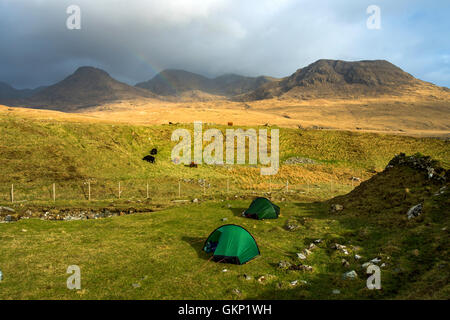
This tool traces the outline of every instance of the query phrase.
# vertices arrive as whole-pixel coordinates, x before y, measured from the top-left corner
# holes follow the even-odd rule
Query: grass
[[[0,264],[5,279],[0,283],[0,299],[390,299],[402,297],[413,298],[448,298],[448,256],[443,246],[448,242],[448,233],[442,232],[443,218],[433,222],[431,227],[424,228],[423,223],[411,222],[406,228],[386,227],[371,223],[368,219],[328,214],[328,205],[321,203],[281,203],[282,216],[276,220],[257,221],[240,217],[239,213],[248,205],[250,201],[214,201],[177,207],[158,212],[87,221],[55,222],[36,220],[22,220],[13,224],[0,224],[1,247]],[[261,256],[242,266],[216,263],[208,260],[210,256],[202,251],[202,246],[209,233],[222,224],[221,218],[228,218],[227,222],[243,226],[253,234],[261,250]],[[379,256],[388,264],[382,271],[382,291],[371,291],[366,288],[364,271],[360,264]],[[313,266],[313,272],[282,270],[276,265],[283,260],[296,264],[301,263],[295,256],[316,239],[323,240],[304,263]],[[66,288],[67,266],[76,264],[81,267],[82,289],[71,291]],[[335,242],[346,245],[349,249],[350,256],[329,248]],[[355,269],[360,277],[356,280],[342,280],[342,273]],[[292,232],[284,228],[287,221],[294,221],[300,227]],[[292,286],[289,282],[302,279],[308,283]],[[345,258],[350,263],[350,267],[343,267],[340,261]],[[360,262],[354,259],[354,253],[364,256]],[[262,283],[256,280],[262,275],[268,280]],[[340,289],[341,295],[331,294],[334,289]],[[252,280],[244,280],[244,274],[251,276]],[[420,250],[417,257],[412,253],[414,249]],[[237,288],[241,295],[232,292]],[[140,284],[137,289],[132,284]],[[430,289],[425,291],[423,285]]]
[[[402,152],[413,154],[419,152],[440,160],[445,168],[449,168],[450,150],[446,141],[434,139],[336,131],[280,129],[280,157],[282,161],[292,156],[308,157],[316,161],[315,165],[282,165],[278,174],[271,178],[259,176],[259,169],[249,166],[200,166],[196,169],[173,165],[169,158],[174,143],[170,142],[171,131],[187,125],[141,126],[119,124],[63,122],[32,119],[0,113],[0,164],[2,179],[0,186],[0,205],[12,206],[18,213],[29,208],[43,210],[70,208],[136,208],[143,213],[96,220],[62,222],[31,219],[0,225],[0,266],[5,278],[0,284],[0,299],[399,299],[449,299],[448,224],[448,193],[438,197],[430,197],[434,190],[427,190],[423,216],[411,221],[406,220],[401,199],[394,195],[396,206],[378,206],[367,215],[361,214],[365,200],[348,201],[349,207],[342,215],[329,213],[329,199],[353,190],[350,178],[356,176],[367,179],[382,169],[395,154]],[[255,236],[262,255],[244,266],[213,263],[201,249],[205,239],[214,229],[225,223],[235,223],[243,226]],[[271,189],[271,198],[281,206],[282,215],[278,220],[258,221],[241,218],[239,213],[248,206],[252,197],[266,194]],[[379,256],[386,265],[382,270],[382,290],[369,291],[366,287],[366,276],[360,264]],[[295,256],[316,239],[323,240],[304,263],[313,266],[313,272],[278,269],[278,262],[285,260],[293,264],[301,263]],[[66,270],[69,265],[81,266],[82,289],[73,291],[66,289]],[[200,198],[200,204],[181,205],[171,201],[178,198],[178,182],[182,179],[182,199]],[[153,146],[159,149],[157,164],[152,165],[140,160]],[[418,185],[407,200],[413,203],[427,186]],[[357,280],[342,280],[342,273],[355,269],[359,276]],[[350,255],[329,248],[335,242],[348,246]],[[15,183],[17,204],[9,204],[9,187]],[[91,181],[93,200],[89,202],[86,197],[86,181]],[[51,201],[51,183],[57,184],[58,200]],[[383,200],[371,197],[369,204],[389,203],[389,197]],[[386,180],[381,176],[380,184],[370,190],[383,190]],[[124,190],[120,200],[116,194],[119,180]],[[146,199],[145,184],[150,181],[150,199]],[[299,227],[291,232],[284,227],[292,222]],[[230,192],[224,192],[227,178],[230,182]],[[360,262],[354,259],[354,253],[364,256]],[[296,286],[289,284],[295,280],[305,280]],[[342,265],[342,258],[350,263],[349,268]],[[289,192],[284,191],[286,180],[289,180]],[[339,295],[331,294],[334,289],[342,291]],[[205,189],[199,179],[207,179]],[[243,274],[251,276],[253,280],[245,280]],[[264,275],[267,281],[256,281]]]

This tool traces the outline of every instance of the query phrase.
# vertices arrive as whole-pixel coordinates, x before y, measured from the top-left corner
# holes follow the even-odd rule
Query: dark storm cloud
[[[155,1],[81,0],[77,1],[53,0],[0,0],[0,81],[8,82],[19,88],[50,84],[60,80],[82,65],[91,65],[104,69],[118,79],[132,84],[151,78],[155,73],[167,68],[179,68],[212,76],[224,73],[238,73],[248,75],[260,75],[285,76],[320,58],[352,60],[369,59],[387,59],[417,77],[445,86],[450,86],[450,47],[448,36],[450,23],[446,17],[450,8],[448,1],[434,1],[430,4],[422,1],[357,1],[231,0],[165,0]],[[381,30],[366,29],[366,8],[373,3],[381,8]],[[66,29],[67,7],[73,3],[81,7],[81,30]]]

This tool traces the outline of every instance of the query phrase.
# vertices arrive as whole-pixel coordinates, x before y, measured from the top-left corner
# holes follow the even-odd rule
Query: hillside
[[[299,70],[290,76],[285,78],[280,81],[266,84],[246,95],[241,96],[240,100],[257,100],[268,99],[276,97],[302,99],[333,98],[359,98],[363,97],[394,96],[400,97],[421,88],[431,88],[435,90],[436,94],[447,93],[447,98],[450,91],[446,88],[441,88],[419,80],[387,61],[383,60],[375,60],[350,62],[338,60],[319,60]]]
[[[209,78],[193,73],[182,70],[164,70],[149,81],[138,83],[136,87],[147,89],[155,94],[165,96],[180,96],[191,91],[197,91],[213,95],[229,97],[249,92],[254,90],[266,83],[273,81],[273,79],[268,77],[246,77],[234,74],[223,75],[213,79]]]
[[[89,67],[80,67],[74,73],[63,80],[51,86],[45,88],[29,98],[17,103],[19,105],[36,108],[51,109],[66,111],[70,111],[99,105],[113,101],[150,98],[154,98],[155,95],[143,89],[133,87],[115,80],[106,72],[100,69]]]
[[[44,89],[46,87],[40,87],[33,89],[17,89],[8,84],[4,82],[0,82],[0,103],[7,103],[12,101],[16,99],[21,99],[30,97],[35,94]]]

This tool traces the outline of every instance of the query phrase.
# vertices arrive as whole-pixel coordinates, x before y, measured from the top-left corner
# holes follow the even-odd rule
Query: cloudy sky
[[[61,80],[80,66],[89,65],[104,69],[117,79],[132,84],[149,79],[161,70],[168,68],[183,69],[213,77],[225,73],[235,73],[252,76],[263,75],[282,77],[321,58],[350,60],[387,59],[418,78],[450,88],[450,0],[421,1],[407,0],[311,0],[61,0],[0,0],[0,80],[19,88],[51,84]],[[81,30],[70,30],[66,27],[67,9],[71,5],[78,5],[81,10]],[[381,29],[367,29],[368,16],[367,7],[375,4],[381,9]]]

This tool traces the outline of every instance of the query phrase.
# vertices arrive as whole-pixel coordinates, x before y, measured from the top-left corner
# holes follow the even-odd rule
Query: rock
[[[287,261],[283,261],[285,260],[281,261],[278,263],[278,267],[282,269],[286,269],[290,267],[291,267],[291,263]]]
[[[310,250],[312,250],[316,248],[316,245],[313,243],[311,243],[308,248]]]
[[[343,279],[346,280],[352,280],[357,279],[358,275],[357,275],[356,271],[353,270],[343,274]]]
[[[262,276],[258,278],[257,281],[261,283],[265,282],[266,280],[265,276]]]
[[[354,258],[356,259],[354,260],[360,260],[362,257],[359,255],[355,254]]]
[[[298,280],[293,280],[295,281],[291,281],[290,284],[292,286],[296,286],[298,284]]]
[[[349,267],[350,265],[350,264],[347,260],[343,259],[342,258],[341,262],[344,267]]]
[[[12,220],[12,216],[11,215],[7,215],[5,218],[6,223],[7,222],[11,222]]]
[[[336,289],[332,290],[332,293],[336,295],[337,295],[341,293],[340,290]]]
[[[308,158],[300,157],[291,157],[284,161],[285,164],[314,164],[317,162],[313,160]]]
[[[27,232],[27,230],[26,229],[22,229],[21,232]]]
[[[313,241],[315,242],[313,243],[320,244],[322,241],[322,239],[318,239]]]
[[[234,289],[232,290],[233,294],[240,296],[241,295],[241,291],[238,289]]]
[[[200,201],[196,198],[192,200],[193,203],[197,203]]]
[[[224,273],[229,271],[227,270],[229,269],[223,269],[222,272],[224,272]]]
[[[407,215],[408,219],[411,219],[420,216],[420,215],[422,212],[423,207],[422,204],[419,204],[412,207],[408,210]]]
[[[7,211],[13,213],[15,212],[15,210],[9,207],[0,207],[0,212],[3,211]]]
[[[243,275],[243,276],[245,280],[252,280],[252,277],[246,274]]]
[[[386,267],[386,264],[384,263],[382,263],[380,267],[382,268]]]
[[[379,258],[375,258],[370,261],[374,264],[377,264],[381,262],[381,259]]]
[[[307,257],[305,255],[301,253],[297,253],[297,257],[301,260],[306,260]]]
[[[306,256],[307,256],[311,254],[313,252],[309,251],[311,250],[305,249],[301,252]]]
[[[362,263],[362,268],[367,268],[371,265],[373,265],[373,263],[371,262],[367,262],[363,264]]]
[[[337,204],[332,204],[331,207],[331,211],[337,213],[335,212],[339,212],[343,210],[344,209],[343,205]]]
[[[228,221],[228,218],[223,218],[221,219],[223,222]]]

